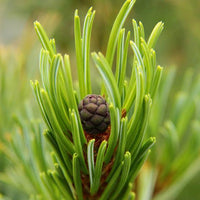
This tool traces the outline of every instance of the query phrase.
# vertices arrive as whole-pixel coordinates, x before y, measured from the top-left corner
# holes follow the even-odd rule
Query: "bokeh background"
[[[13,121],[13,115],[17,114],[24,115],[27,106],[32,106],[36,116],[40,116],[35,105],[29,81],[32,79],[39,79],[39,69],[38,65],[39,59],[39,52],[41,47],[34,30],[33,23],[36,19],[43,25],[50,37],[55,37],[58,51],[62,53],[69,53],[73,67],[75,54],[73,35],[73,17],[75,9],[79,9],[79,15],[83,17],[91,5],[96,11],[92,34],[91,50],[100,51],[105,52],[106,46],[113,21],[124,0],[42,0],[14,0],[0,0],[0,91],[0,138],[3,142],[11,133],[14,128]],[[155,24],[159,21],[163,21],[165,25],[163,32],[156,47],[158,63],[165,67],[174,65],[178,68],[177,72],[178,74],[177,79],[181,81],[182,74],[188,67],[192,68],[199,74],[200,62],[200,0],[137,0],[135,5],[126,23],[126,28],[132,29],[131,20],[134,17],[137,21],[141,21],[145,27],[147,38]],[[190,200],[190,194],[196,195],[197,200],[200,198],[200,194],[198,190],[200,186],[200,175],[187,185],[177,200]],[[0,153],[0,169],[2,173],[7,166],[3,154]],[[12,192],[8,188],[0,183],[0,194]],[[72,75],[76,76],[76,71],[74,70]],[[0,152],[2,147],[0,144]]]

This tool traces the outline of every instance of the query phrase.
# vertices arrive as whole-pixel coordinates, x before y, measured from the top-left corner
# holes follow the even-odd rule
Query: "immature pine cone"
[[[102,133],[106,130],[110,123],[110,116],[109,112],[108,105],[103,97],[99,95],[91,94],[89,95],[88,95],[80,102],[78,107],[81,120],[83,128],[87,133],[93,134]]]

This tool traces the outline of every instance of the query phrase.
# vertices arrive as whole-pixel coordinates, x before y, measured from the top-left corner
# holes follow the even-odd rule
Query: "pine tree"
[[[143,23],[132,20],[134,35],[134,41],[130,40],[131,31],[126,32],[123,25],[136,0],[126,0],[114,21],[107,45],[106,55],[94,52],[90,54],[90,43],[92,28],[95,12],[90,8],[87,13],[84,21],[82,33],[77,9],[74,13],[74,31],[76,56],[78,76],[78,84],[76,88],[72,78],[70,61],[67,53],[63,56],[56,51],[55,39],[49,39],[45,31],[39,22],[34,23],[35,29],[42,45],[39,64],[41,76],[41,84],[37,80],[31,83],[32,87],[44,121],[47,127],[44,131],[44,135],[53,148],[52,156],[53,168],[51,162],[47,161],[46,155],[50,152],[43,144],[40,125],[34,122],[31,129],[33,133],[31,137],[28,133],[26,123],[17,120],[20,125],[21,138],[11,140],[12,148],[17,156],[16,163],[21,160],[20,165],[25,169],[24,179],[18,180],[21,185],[30,182],[26,186],[31,199],[50,199],[54,200],[61,199],[98,199],[102,200],[111,199],[134,199],[135,195],[132,190],[134,181],[140,169],[149,155],[151,147],[155,142],[155,137],[144,138],[149,119],[152,102],[160,83],[163,68],[156,64],[156,53],[153,49],[163,28],[163,23],[159,22],[154,28],[148,39],[146,41]],[[110,124],[103,133],[89,133],[83,130],[78,108],[79,103],[88,95],[93,95],[90,70],[90,55],[102,79],[101,88],[101,94],[94,94],[105,98],[107,103],[110,117]],[[129,66],[132,74],[127,78],[126,71]],[[28,154],[23,154],[23,145],[28,148]],[[128,56],[129,44],[132,51],[133,56]],[[33,186],[31,193],[29,185]],[[8,151],[8,155],[14,152]],[[115,65],[115,73],[113,69]],[[21,148],[17,148],[19,144]]]

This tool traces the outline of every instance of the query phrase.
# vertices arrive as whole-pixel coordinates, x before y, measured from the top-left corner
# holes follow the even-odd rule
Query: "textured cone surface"
[[[99,95],[91,94],[92,95],[88,95],[80,102],[78,107],[81,120],[83,128],[86,132],[92,134],[103,133],[108,127],[110,123],[110,116],[109,112],[108,105],[103,97]]]

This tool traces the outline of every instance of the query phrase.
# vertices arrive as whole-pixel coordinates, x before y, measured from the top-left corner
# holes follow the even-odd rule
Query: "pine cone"
[[[108,127],[110,123],[110,116],[107,102],[105,100],[102,96],[93,94],[89,94],[91,95],[88,95],[80,102],[78,107],[81,120],[84,131],[88,132],[86,133],[94,134],[101,133],[105,132]]]

